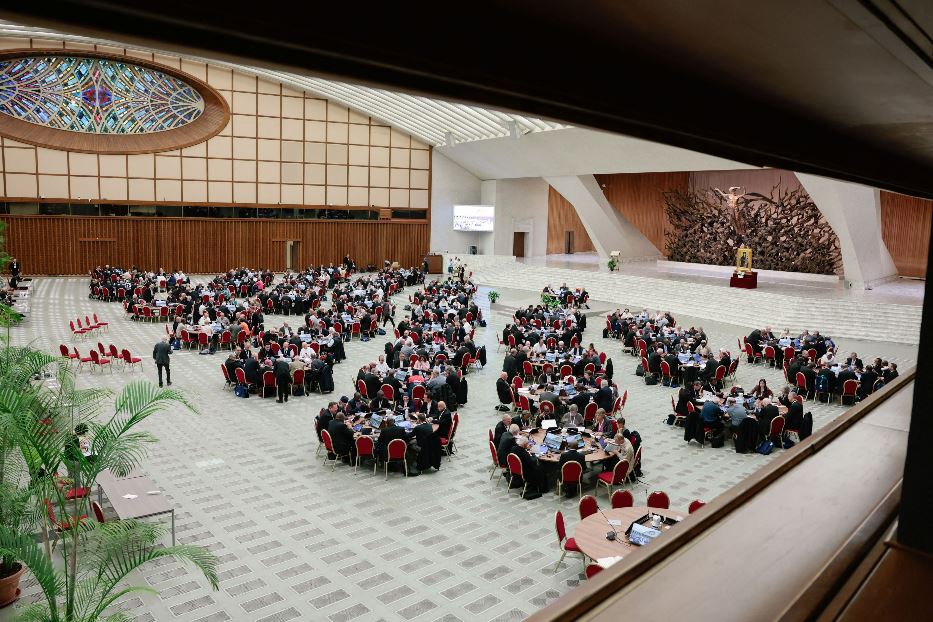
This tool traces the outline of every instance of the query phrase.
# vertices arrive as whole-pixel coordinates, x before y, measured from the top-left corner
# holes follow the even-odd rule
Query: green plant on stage
[[[618,263],[615,257],[611,257],[608,262],[608,267],[609,271],[615,271],[615,270],[618,265]]]
[[[90,486],[105,468],[121,478],[137,467],[156,437],[136,427],[171,404],[180,404],[196,412],[179,391],[159,389],[145,381],[129,383],[116,397],[110,417],[97,417],[112,395],[104,389],[77,389],[68,360],[24,347],[13,347],[5,342],[0,349],[0,438],[3,444],[2,471],[4,488],[0,492],[0,553],[4,564],[13,559],[31,571],[44,596],[44,601],[24,608],[21,619],[60,622],[120,621],[129,618],[125,613],[112,610],[117,601],[136,591],[154,592],[151,588],[123,585],[129,573],[149,561],[166,557],[189,561],[202,571],[214,590],[218,584],[216,557],[204,548],[186,545],[158,547],[165,530],[156,524],[127,520],[98,524],[93,518],[90,495],[67,499],[69,488],[58,475],[66,470],[75,487]],[[47,528],[57,529],[65,564],[59,569],[53,564]],[[81,450],[74,430],[86,428],[90,439],[89,458]],[[36,522],[41,525],[42,545],[36,543]],[[76,519],[84,514],[90,519]]]
[[[561,303],[558,297],[548,293],[541,293],[541,303],[548,309],[554,309],[560,307]]]
[[[22,320],[22,316],[11,307],[4,304],[0,304],[0,326],[6,329],[7,340],[9,340],[9,329],[17,324]],[[5,249],[3,232],[6,224],[0,221],[0,272],[4,271],[10,260],[10,256],[5,253]]]
[[[500,293],[494,290],[492,290],[487,293],[487,297],[491,303],[495,304],[499,297],[500,297]]]

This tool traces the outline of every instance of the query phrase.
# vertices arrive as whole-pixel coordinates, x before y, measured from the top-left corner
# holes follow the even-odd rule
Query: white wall
[[[547,244],[548,208],[548,183],[540,178],[534,178],[510,179],[484,182],[484,188],[495,187],[496,221],[495,225],[493,253],[497,255],[513,255],[513,232],[526,231],[526,256],[546,256]]]
[[[480,252],[492,252],[491,242],[483,243],[482,239],[491,239],[492,234],[483,234],[453,231],[453,204],[481,204],[482,195],[480,179],[445,156],[435,151],[432,158],[431,209],[431,237],[430,250],[437,252],[449,252],[453,254],[467,254],[469,245],[490,246],[488,251],[480,248]]]

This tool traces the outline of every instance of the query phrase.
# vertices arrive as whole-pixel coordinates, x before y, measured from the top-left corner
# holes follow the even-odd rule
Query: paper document
[[[606,568],[622,560],[624,558],[621,556],[615,556],[611,557],[599,558],[596,561],[599,566]]]
[[[608,524],[612,526],[620,526],[622,525],[622,521],[617,519],[608,519]]]

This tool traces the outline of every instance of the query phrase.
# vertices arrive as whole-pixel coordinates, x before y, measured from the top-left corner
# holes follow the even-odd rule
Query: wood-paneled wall
[[[574,252],[587,252],[596,250],[573,205],[552,187],[549,186],[548,203],[548,223],[547,254],[565,254],[565,231],[574,231]]]
[[[881,202],[882,236],[900,275],[904,276],[926,278],[927,266],[933,210],[933,201],[889,192],[881,191]]]
[[[767,169],[749,169],[714,171],[695,171],[690,173],[689,189],[693,192],[700,191],[705,191],[712,187],[721,189],[727,192],[729,187],[736,186],[742,187],[742,193],[759,193],[769,197],[773,188],[778,187],[790,189],[799,187],[800,183],[793,171],[765,168]]]
[[[641,232],[664,255],[666,246],[665,234],[669,226],[664,206],[663,193],[670,190],[687,191],[689,183],[690,172],[663,172],[661,173],[631,173],[594,175],[610,204]]]
[[[380,267],[385,258],[408,266],[419,265],[430,246],[430,223],[416,223],[253,220],[225,219],[31,216],[4,216],[7,253],[19,259],[26,274],[85,274],[95,265],[137,266],[148,269],[181,269],[188,273],[218,273],[234,267],[270,268],[279,272],[285,268],[285,240],[300,241],[297,265],[301,267],[339,261],[347,253],[360,265],[372,263]]]

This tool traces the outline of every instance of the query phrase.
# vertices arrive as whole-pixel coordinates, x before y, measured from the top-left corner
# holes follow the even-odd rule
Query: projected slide
[[[453,210],[453,230],[460,231],[494,231],[495,206],[480,205],[454,205]]]

